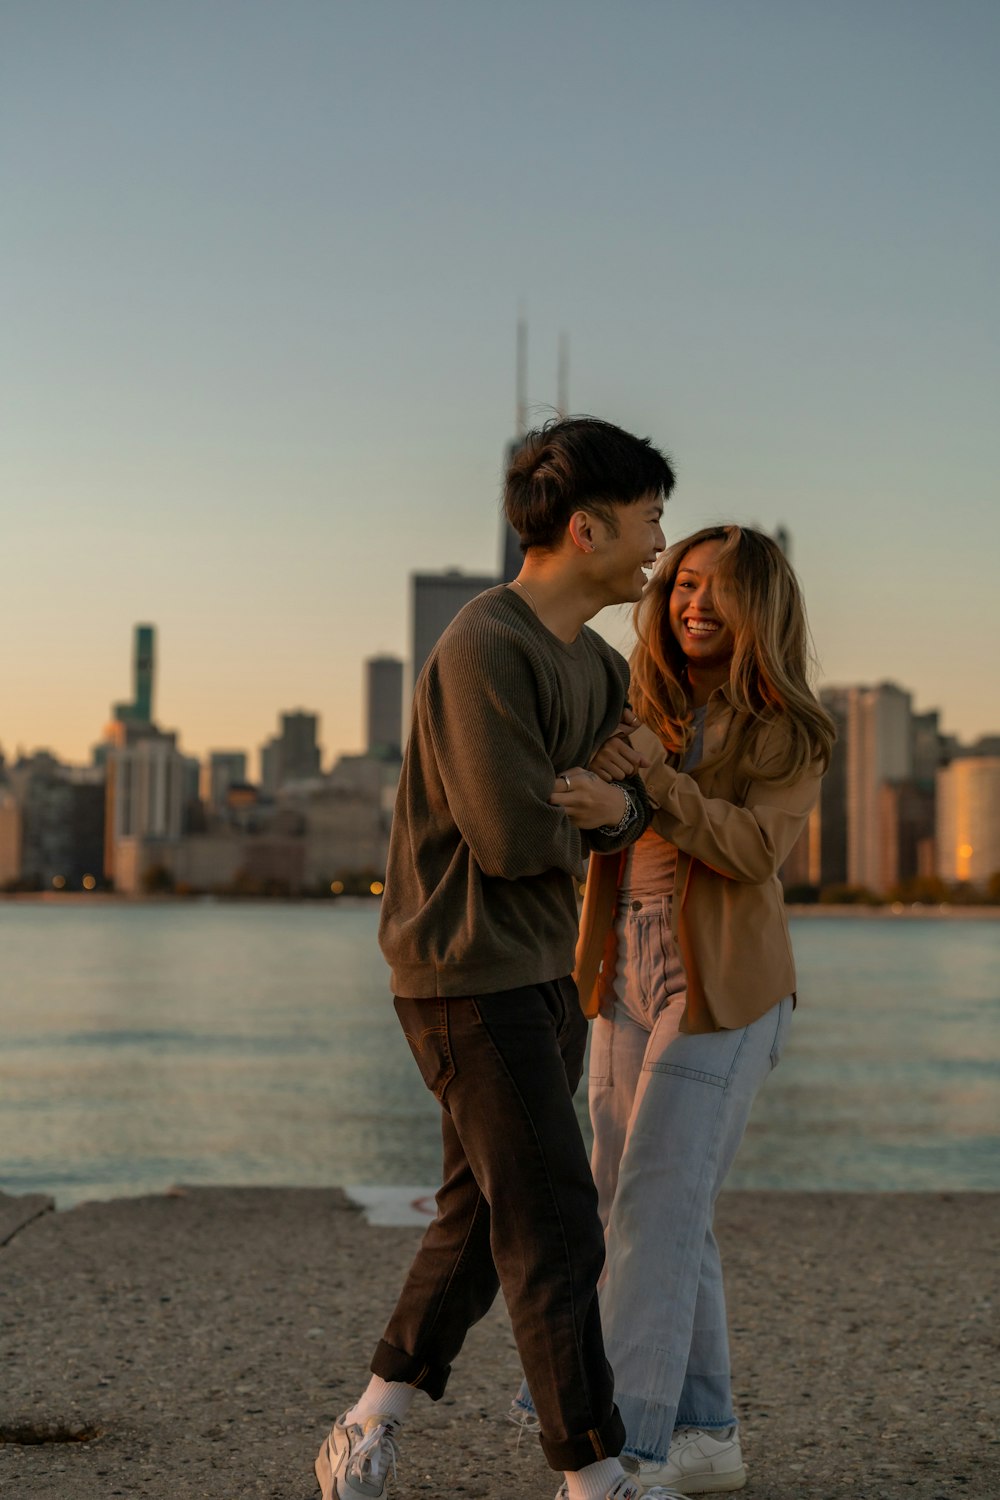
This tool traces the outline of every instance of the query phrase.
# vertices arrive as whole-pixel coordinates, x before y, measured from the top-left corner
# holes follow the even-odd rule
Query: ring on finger
[[[569,776],[564,773],[562,776],[565,784],[565,788],[568,792],[571,788],[571,781]]]

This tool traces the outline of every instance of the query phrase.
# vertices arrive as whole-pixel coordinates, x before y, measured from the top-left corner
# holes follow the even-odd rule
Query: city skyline
[[[250,781],[268,781],[263,761],[276,743],[274,728],[293,720],[310,721],[318,750],[333,765],[340,756],[384,752],[398,747],[380,743],[375,726],[395,719],[405,747],[406,706],[412,686],[412,662],[392,653],[379,653],[361,658],[358,697],[365,723],[360,745],[333,745],[322,733],[322,717],[303,702],[293,707],[287,702],[273,709],[270,725],[245,744],[220,742],[196,749],[186,740],[183,725],[163,723],[160,727],[176,738],[180,750],[208,767],[211,758],[238,755],[258,762],[258,774],[248,776]],[[457,576],[450,570],[440,574],[424,574],[411,576],[411,634],[418,634],[417,647],[424,660],[433,641],[425,634],[435,620],[438,632],[464,600],[463,583],[489,585],[482,575]],[[54,745],[29,745],[15,736],[5,741],[0,723],[0,752],[10,765],[22,753],[27,756],[48,752],[68,765],[89,765],[99,760],[119,717],[126,722],[135,717],[133,703],[112,703],[109,720],[80,759],[64,755]],[[132,663],[133,693],[144,676],[148,704],[153,692],[152,652],[155,639],[157,658],[160,650],[157,625],[136,623],[132,628]],[[888,678],[871,678],[859,683],[821,682],[816,685],[821,696],[842,691],[888,689],[918,702],[918,714],[937,716],[941,707],[924,702],[918,686]],[[1000,725],[986,726],[970,735],[957,735],[942,721],[939,731],[968,750],[982,740],[1000,738]],[[398,682],[399,694],[398,713],[387,699],[387,683],[383,681],[379,690],[382,701],[373,717],[371,695],[380,670],[389,672],[394,687],[388,689],[389,699]],[[454,594],[453,599],[435,597],[435,585]],[[431,617],[419,624],[416,618],[422,607]],[[429,603],[417,606],[420,586]],[[328,774],[320,762],[314,774]],[[158,674],[155,680],[157,695],[161,690]],[[142,659],[143,643],[148,656]]]
[[[168,8],[42,0],[5,11],[0,52],[0,184],[10,223],[0,254],[3,549],[0,745],[85,761],[127,679],[126,635],[134,620],[155,620],[160,638],[158,721],[179,730],[191,754],[239,745],[255,752],[282,710],[300,704],[321,718],[325,744],[350,752],[364,745],[363,659],[383,653],[409,659],[407,580],[412,573],[498,571],[500,471],[515,425],[515,324],[522,306],[529,322],[527,419],[542,420],[565,398],[559,335],[569,338],[568,404],[649,435],[674,456],[680,480],[664,516],[668,541],[719,518],[790,528],[824,683],[906,682],[963,742],[998,729],[1000,701],[993,658],[1000,612],[993,576],[1000,540],[994,453],[1000,317],[993,276],[1000,220],[993,190],[1000,10],[980,0],[944,8],[891,0],[825,9],[764,0],[751,11],[679,1],[542,0],[487,9],[449,0],[357,6],[176,1]],[[628,644],[626,611],[596,621],[614,645]]]
[[[91,767],[62,766],[46,753],[0,765],[0,890],[95,891],[102,881],[124,896],[151,892],[337,895],[355,886],[380,894],[396,784],[401,770],[403,663],[383,655],[366,660],[367,749],[363,755],[341,754],[324,770],[316,716],[301,710],[280,713],[278,732],[260,748],[260,783],[248,782],[245,752],[212,751],[207,761],[192,758],[151,715],[156,691],[156,629],[148,622],[134,627],[132,696],[116,705]],[[828,686],[820,695],[838,730],[817,807],[780,873],[789,900],[839,902],[936,899],[995,900],[1000,879],[1000,733],[965,747],[941,732],[938,710],[915,710],[911,692],[895,683]],[[475,588],[492,581],[446,574],[413,577],[413,647],[419,657]]]

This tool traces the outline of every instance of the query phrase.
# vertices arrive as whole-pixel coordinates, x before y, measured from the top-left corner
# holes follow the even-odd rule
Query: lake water
[[[134,905],[0,903],[0,1189],[14,1193],[44,1190],[64,1206],[83,1199],[162,1191],[173,1183],[262,1185],[437,1184],[439,1159],[438,1115],[399,1032],[377,943],[376,903],[230,904],[208,902]],[[1000,922],[793,918],[801,996],[785,1058],[763,1089],[730,1185],[807,1190],[1000,1189]]]

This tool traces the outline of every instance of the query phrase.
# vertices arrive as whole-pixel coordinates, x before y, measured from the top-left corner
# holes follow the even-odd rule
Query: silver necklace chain
[[[519,579],[514,579],[509,586],[518,588],[525,596],[537,617],[539,613],[537,605],[529,590],[521,583]]]

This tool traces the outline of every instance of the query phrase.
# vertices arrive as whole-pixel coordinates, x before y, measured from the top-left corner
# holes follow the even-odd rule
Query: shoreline
[[[862,904],[785,904],[786,914],[798,918],[844,919],[853,917],[894,921],[905,920],[975,920],[1000,921],[1000,906],[986,905],[981,906],[944,904],[934,905],[893,903],[882,906],[870,906]]]
[[[127,895],[108,891],[35,891],[31,892],[0,892],[0,903],[58,906],[118,906],[225,905],[229,906],[263,904],[329,907],[345,904],[353,908],[361,904],[377,903],[380,897],[366,895],[310,896],[285,896],[233,895],[222,893],[143,893]],[[785,910],[788,916],[800,919],[840,920],[854,918],[869,920],[915,920],[1000,921],[1000,905],[896,903],[872,906],[865,904],[786,903]]]

